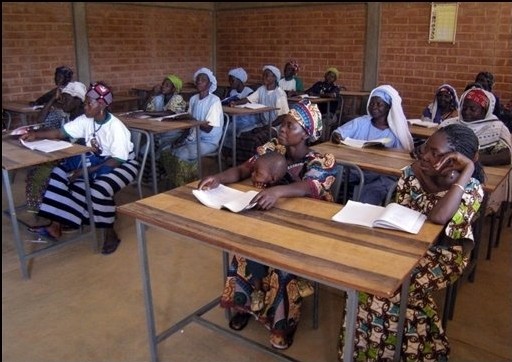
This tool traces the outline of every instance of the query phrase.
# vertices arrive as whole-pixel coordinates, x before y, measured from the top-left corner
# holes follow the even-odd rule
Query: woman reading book
[[[446,287],[461,275],[468,263],[470,252],[473,246],[473,237],[472,224],[483,200],[483,190],[482,185],[485,176],[482,167],[478,161],[478,137],[468,128],[461,125],[450,125],[435,132],[427,141],[423,152],[416,161],[406,168],[398,182],[396,202],[426,214],[429,221],[446,226],[444,232],[440,235],[436,244],[430,247],[411,275],[401,355],[404,359],[418,361],[444,361],[448,359],[450,350],[448,339],[442,327],[432,293]],[[358,312],[353,359],[371,361],[392,360],[397,336],[397,320],[396,313],[400,306],[400,288],[391,298],[384,298],[360,292],[358,296]],[[343,324],[339,339],[343,347],[345,323]],[[340,347],[338,355],[341,360],[344,354]]]
[[[407,121],[402,108],[402,100],[398,92],[391,85],[382,85],[372,90],[369,97],[367,105],[367,114],[352,120],[340,126],[332,133],[331,137],[332,143],[338,143],[348,138],[365,141],[370,141],[380,139],[386,139],[385,147],[404,150],[408,152],[413,151],[413,140],[408,127]],[[389,190],[395,187],[396,183],[396,178],[391,176],[382,175],[374,172],[364,171],[364,190],[359,201],[376,205],[382,205],[385,201]],[[354,174],[350,178],[351,188],[359,182],[359,177]]]
[[[331,154],[322,155],[309,149],[309,143],[319,139],[322,129],[321,115],[317,106],[306,101],[292,105],[290,112],[282,117],[278,138],[258,147],[257,154],[242,164],[201,180],[198,189],[216,188],[221,184],[227,184],[250,178],[259,156],[272,151],[283,153],[287,162],[287,173],[282,180],[282,184],[266,188],[257,194],[252,201],[257,203],[256,208],[267,210],[273,207],[278,199],[288,197],[309,197],[333,201],[329,191],[335,180],[335,157]],[[256,312],[251,309],[251,295],[255,289],[254,278],[247,270],[247,260],[235,254],[230,266],[224,290],[221,299],[221,307],[232,308],[236,313],[228,324],[231,328],[238,331],[244,329],[252,314],[270,330],[270,344],[276,349],[287,349],[293,341],[293,336],[299,322],[302,299],[300,295],[296,276],[287,272],[269,267],[262,282],[265,293],[262,309]],[[256,309],[260,309],[258,303],[254,303]]]

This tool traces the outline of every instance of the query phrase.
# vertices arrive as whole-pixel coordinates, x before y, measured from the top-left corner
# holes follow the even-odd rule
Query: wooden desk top
[[[121,114],[115,114],[128,128],[132,128],[144,130],[153,133],[157,134],[166,132],[174,130],[180,130],[192,128],[207,122],[201,121],[202,122],[195,120],[192,116],[188,119],[173,120],[167,121],[160,121],[148,119],[142,119],[131,117],[130,114],[123,113]]]
[[[337,101],[337,98],[325,97],[316,97],[308,98],[310,97],[306,98],[309,99],[311,103],[315,104],[322,103],[334,102]],[[288,97],[288,102],[299,102],[304,99],[306,99],[299,96],[296,96],[292,97]]]
[[[138,101],[139,99],[139,97],[137,96],[116,96],[113,98],[113,102],[115,105],[116,101],[118,103],[123,102]]]
[[[71,147],[57,151],[47,153],[28,149],[19,142],[19,136],[2,136],[2,168],[9,171],[19,169],[65,158],[81,154],[90,151],[90,147],[75,144]]]
[[[340,95],[343,96],[357,96],[362,97],[371,95],[369,91],[355,91],[343,90],[345,91],[340,91]]]
[[[337,160],[342,160],[352,162],[358,165],[361,169],[380,173],[393,176],[401,176],[403,168],[415,162],[408,153],[402,151],[383,148],[355,148],[340,144],[335,144],[328,141],[311,147],[312,149],[321,153],[332,153]],[[487,177],[486,182],[483,189],[488,192],[493,192],[504,181],[511,170],[512,166],[508,165],[504,166],[483,166]]]
[[[227,251],[240,254],[268,265],[274,266],[322,283],[341,288],[351,288],[388,297],[394,293],[441,231],[443,226],[426,222],[418,235],[388,230],[342,224],[331,220],[332,216],[341,209],[342,205],[308,198],[282,198],[272,210],[262,211],[253,209],[237,213],[209,208],[203,205],[193,196],[192,191],[197,185],[197,181],[188,185],[117,207],[118,212],[155,226],[193,238],[206,244]],[[229,185],[242,190],[249,190],[253,187],[240,183]]]
[[[340,144],[335,144],[329,141],[312,146],[312,149],[321,153],[332,153],[337,160],[353,162],[363,169],[393,176],[400,176],[403,168],[411,164],[413,160],[408,153],[401,151],[382,148],[355,148]]]
[[[29,104],[29,102],[17,101],[2,101],[2,108],[7,111],[9,111],[26,114],[35,114],[39,113],[41,109],[38,109],[34,110]]]
[[[280,108],[271,107],[267,107],[255,109],[238,107],[222,106],[223,112],[229,115],[239,115],[256,114],[263,113],[275,110],[277,110]]]
[[[438,128],[432,128],[422,127],[417,125],[413,125],[409,124],[409,128],[410,132],[413,137],[425,138],[429,138],[437,129]]]

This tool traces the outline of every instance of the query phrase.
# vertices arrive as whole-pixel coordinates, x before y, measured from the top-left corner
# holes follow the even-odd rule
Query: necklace
[[[96,137],[96,133],[101,129],[104,123],[100,123],[99,127],[97,129],[96,126],[96,121],[93,126],[94,128],[93,137]]]

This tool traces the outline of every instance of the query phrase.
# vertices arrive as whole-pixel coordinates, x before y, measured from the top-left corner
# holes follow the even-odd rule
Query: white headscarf
[[[276,78],[276,82],[280,80],[281,78],[281,74],[280,70],[276,67],[272,65],[266,65],[263,67],[263,71],[268,70],[269,70],[274,74]]]
[[[409,152],[413,150],[414,146],[413,139],[408,126],[407,120],[403,111],[402,104],[402,100],[398,92],[390,85],[382,85],[372,90],[368,99],[367,108],[367,114],[370,114],[369,109],[370,101],[375,92],[377,97],[379,92],[385,92],[391,99],[391,104],[387,119],[389,127],[399,140],[404,149]]]
[[[200,68],[199,70],[195,72],[193,79],[195,84],[196,79],[199,74],[204,74],[208,77],[210,82],[209,93],[214,93],[217,88],[217,82],[216,78],[211,70],[207,68]]]
[[[74,97],[76,97],[80,99],[81,99],[83,103],[85,100],[86,95],[87,91],[87,87],[82,83],[77,81],[74,81],[70,82],[63,88],[61,92],[64,93],[68,94]]]
[[[472,88],[461,94],[459,114],[459,122],[471,128],[478,137],[481,149],[495,146],[501,139],[506,144],[509,150],[512,150],[512,141],[510,132],[503,122],[500,120],[493,114],[496,101],[494,94],[483,89],[478,89],[481,91],[487,96],[489,103],[484,119],[468,122],[464,121],[461,112],[465,99],[468,93],[474,89]]]
[[[235,68],[230,70],[228,74],[238,79],[243,83],[247,82],[248,76],[246,72],[243,68],[239,67],[240,68]]]
[[[434,122],[436,115],[438,107],[437,100],[437,95],[441,89],[445,88],[449,91],[452,96],[452,106],[454,106],[458,111],[459,109],[459,101],[456,90],[451,85],[447,84],[444,84],[437,88],[437,89],[435,93],[433,102],[428,106],[430,110],[431,114],[431,122]],[[441,119],[442,123],[443,119]]]

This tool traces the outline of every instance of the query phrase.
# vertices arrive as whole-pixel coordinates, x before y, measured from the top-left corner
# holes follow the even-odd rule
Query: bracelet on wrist
[[[453,183],[452,186],[455,186],[462,190],[464,192],[465,192],[465,188],[461,185],[457,183]]]

